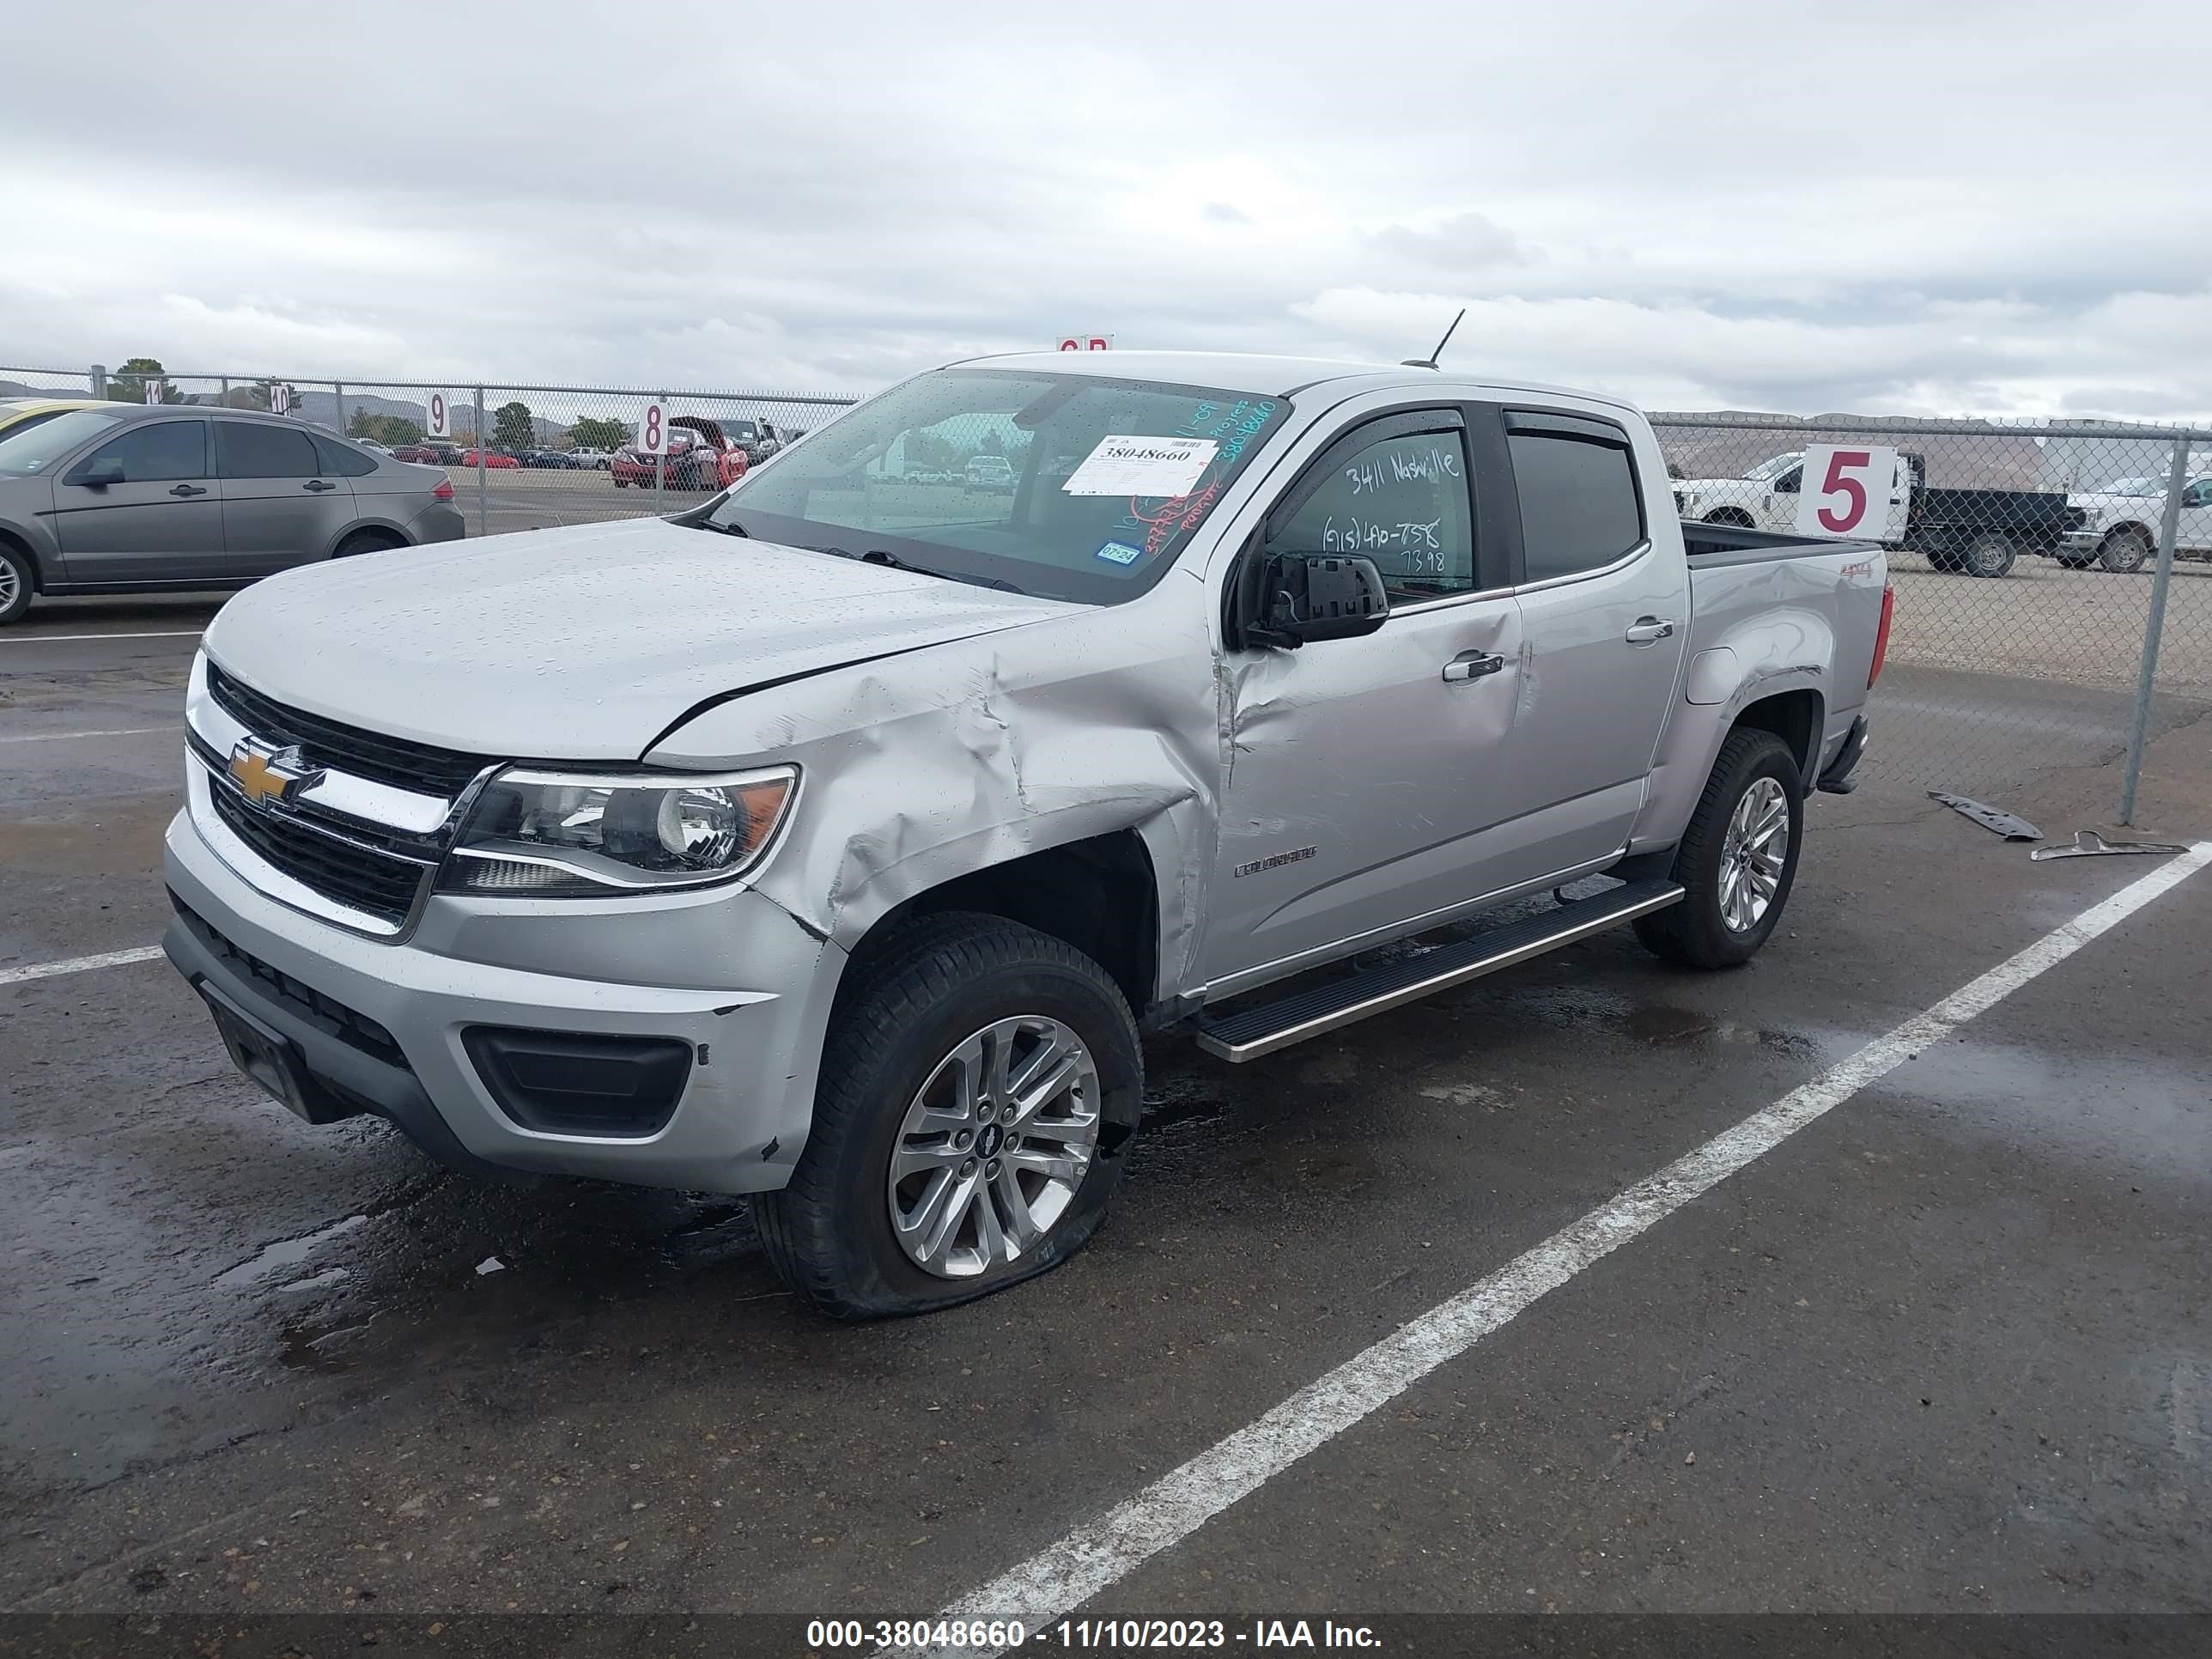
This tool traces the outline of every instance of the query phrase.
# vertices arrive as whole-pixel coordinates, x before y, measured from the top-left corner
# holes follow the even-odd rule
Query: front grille
[[[318,1022],[349,1046],[392,1066],[406,1066],[405,1055],[391,1032],[378,1022],[269,964],[238,946],[172,892],[170,897],[179,915],[204,943],[261,984],[273,995]]]
[[[426,866],[338,840],[249,805],[221,782],[211,782],[208,793],[217,817],[244,843],[270,865],[332,901],[396,925],[404,923],[411,911],[426,872]]]
[[[453,799],[492,762],[484,757],[366,731],[277,703],[210,663],[207,686],[215,701],[262,742],[276,746],[299,745],[308,763],[398,788]]]

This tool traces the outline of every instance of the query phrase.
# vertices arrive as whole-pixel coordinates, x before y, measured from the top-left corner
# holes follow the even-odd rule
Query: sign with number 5
[[[633,453],[654,456],[663,455],[667,450],[667,426],[665,408],[659,402],[652,402],[644,407],[638,422],[638,435]]]
[[[1890,447],[1814,445],[1805,451],[1795,528],[1803,535],[1881,540],[1891,533],[1888,527],[1899,472],[1897,451]]]

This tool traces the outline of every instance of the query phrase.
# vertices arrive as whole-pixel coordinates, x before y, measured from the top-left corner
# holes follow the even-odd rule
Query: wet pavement
[[[1116,1210],[1091,1249],[1047,1279],[933,1320],[842,1329],[805,1315],[766,1270],[742,1201],[562,1181],[474,1182],[441,1173],[380,1124],[307,1127],[231,1073],[198,1001],[161,962],[0,987],[0,1609],[931,1612],[1123,1498],[1343,1360],[2141,875],[2148,860],[2043,863],[1901,787],[1813,805],[1808,851],[1784,933],[1742,973],[1684,975],[1613,935],[1242,1068],[1169,1041],[1150,1046],[1147,1127]],[[2209,874],[2192,879],[1567,1285],[1104,1594],[1098,1608],[1135,1613],[1843,1609],[2212,1611],[2211,1018],[2197,994],[2212,905]],[[0,968],[152,943],[166,917],[155,848],[177,792],[177,702],[190,637],[24,644],[0,639],[0,738],[71,731],[136,734],[0,745]],[[2144,830],[2181,840],[2212,833],[2212,754],[2192,725],[2162,735]],[[191,631],[212,607],[167,603],[44,611],[39,633]],[[1959,700],[1971,687],[1906,678],[1897,695]],[[2112,776],[2085,749],[2085,793]]]

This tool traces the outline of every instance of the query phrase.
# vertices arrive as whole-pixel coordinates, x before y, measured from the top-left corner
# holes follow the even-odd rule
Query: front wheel
[[[1121,1176],[1142,1106],[1142,1063],[1134,1022],[1118,988],[1100,966],[1064,942],[996,916],[951,912],[905,926],[869,963],[858,966],[831,1018],[807,1143],[787,1186],[759,1200],[755,1209],[768,1257],[793,1290],[835,1318],[860,1319],[928,1312],[983,1296],[1059,1266],[1089,1240]]]
[[[1639,941],[1666,961],[1706,969],[1735,966],[1749,960],[1767,940],[1779,920],[1793,885],[1802,839],[1803,792],[1799,769],[1788,747],[1773,732],[1740,727],[1726,738],[1676,854],[1671,878],[1686,890],[1683,901],[1633,923]]]
[[[2118,574],[2131,574],[2141,570],[2152,556],[2154,550],[2148,536],[2140,529],[2130,527],[2115,531],[2105,539],[2100,547],[2099,557],[2104,570]]]
[[[34,583],[33,570],[28,556],[14,547],[0,543],[0,626],[16,622],[30,607]]]

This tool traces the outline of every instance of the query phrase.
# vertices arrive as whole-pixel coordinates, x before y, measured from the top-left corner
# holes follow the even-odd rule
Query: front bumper
[[[2059,536],[2057,544],[2060,550],[2067,554],[2090,555],[2100,552],[2106,532],[2085,528],[2065,532]]]
[[[278,903],[220,857],[185,812],[167,831],[164,871],[180,913],[164,945],[182,974],[295,1044],[326,1116],[371,1112],[388,1118],[441,1162],[731,1194],[772,1189],[785,1183],[805,1139],[822,1036],[842,957],[768,898],[738,887],[611,900],[518,900],[434,896],[404,945],[364,937]],[[471,1058],[465,1034],[478,1027],[679,1040],[695,1057],[672,1114],[653,1133],[630,1137],[532,1130],[503,1109]]]

